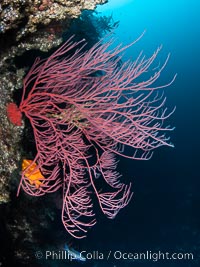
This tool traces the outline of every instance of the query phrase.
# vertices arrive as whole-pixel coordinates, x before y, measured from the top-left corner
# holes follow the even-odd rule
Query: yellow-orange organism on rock
[[[22,163],[22,170],[25,171],[24,174],[24,176],[28,179],[30,184],[35,186],[38,189],[41,185],[42,187],[42,183],[41,181],[45,179],[41,172],[37,166],[38,165],[31,160],[25,159],[24,159]]]

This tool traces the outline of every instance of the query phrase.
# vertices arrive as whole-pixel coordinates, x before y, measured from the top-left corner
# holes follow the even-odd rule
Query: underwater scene
[[[0,7],[0,243],[0,267],[64,267],[72,266],[99,267],[126,267],[130,266],[143,267],[185,267],[200,266],[200,178],[198,166],[200,158],[200,118],[199,66],[200,58],[200,0],[5,0],[0,0]]]

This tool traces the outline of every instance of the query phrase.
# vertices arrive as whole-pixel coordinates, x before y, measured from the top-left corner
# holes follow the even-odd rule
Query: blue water
[[[90,249],[105,250],[122,250],[126,252],[142,252],[148,250],[156,251],[185,252],[192,252],[195,260],[160,261],[156,263],[152,261],[107,261],[103,263],[98,259],[94,266],[200,266],[200,217],[199,213],[200,203],[200,187],[199,160],[200,143],[199,139],[200,133],[200,98],[199,85],[200,69],[199,65],[200,59],[200,0],[132,0],[122,1],[110,0],[109,4],[98,7],[97,11],[102,12],[102,16],[112,14],[115,21],[120,21],[119,27],[114,31],[117,42],[128,43],[134,40],[146,29],[145,35],[139,42],[126,52],[125,58],[135,58],[141,49],[148,56],[162,43],[163,48],[158,57],[158,61],[163,62],[167,54],[171,54],[170,60],[160,80],[161,84],[171,79],[175,73],[179,74],[171,87],[166,89],[166,95],[168,99],[167,106],[172,107],[176,105],[177,109],[169,121],[176,129],[172,134],[172,140],[175,145],[174,149],[164,147],[154,152],[154,156],[149,162],[122,160],[120,164],[125,179],[133,182],[134,197],[129,206],[119,213],[116,219],[111,221],[106,219],[100,218],[96,227],[90,231],[87,241],[82,244]]]

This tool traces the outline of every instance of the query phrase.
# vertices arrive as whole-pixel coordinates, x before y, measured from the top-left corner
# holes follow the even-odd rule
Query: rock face
[[[22,135],[24,126],[18,127],[9,122],[7,117],[6,110],[6,104],[12,101],[12,94],[15,88],[16,89],[23,85],[22,84],[23,71],[17,71],[14,67],[11,71],[5,63],[5,68],[0,70],[0,96],[1,94],[0,103],[0,204],[8,202],[10,193],[11,183],[19,176],[13,171],[16,171],[20,161],[20,155],[21,151],[20,146],[20,142]]]
[[[0,14],[1,18],[0,33],[4,33],[10,30],[15,30],[16,34],[17,40],[19,40],[23,37],[29,34],[37,31],[39,27],[51,24],[50,23],[68,19],[76,18],[80,15],[82,10],[94,10],[97,4],[102,4],[106,2],[106,0],[44,0],[3,0],[0,4]]]

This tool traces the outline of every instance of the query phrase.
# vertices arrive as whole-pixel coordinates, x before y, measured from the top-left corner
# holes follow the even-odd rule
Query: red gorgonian
[[[116,155],[132,159],[140,159],[145,160],[150,158],[154,149],[164,145],[173,146],[165,135],[165,131],[171,131],[172,127],[164,126],[164,121],[170,116],[173,111],[168,113],[164,105],[166,100],[160,90],[172,83],[174,79],[168,84],[163,86],[154,86],[154,82],[158,79],[167,62],[167,58],[163,66],[154,70],[153,74],[149,78],[145,78],[160,49],[160,48],[147,60],[141,53],[134,62],[121,63],[121,52],[129,47],[118,46],[112,50],[108,50],[112,43],[112,39],[103,44],[98,43],[87,51],[82,50],[85,45],[84,41],[73,42],[72,37],[47,59],[37,59],[24,80],[23,94],[19,109],[30,121],[34,134],[37,152],[33,161],[23,172],[18,191],[23,188],[25,192],[33,196],[40,196],[44,194],[53,192],[61,188],[63,196],[62,221],[65,228],[73,237],[80,238],[85,236],[88,228],[96,224],[91,196],[95,194],[102,212],[109,218],[114,218],[121,208],[127,205],[132,195],[131,190],[131,185],[126,185],[120,181],[120,175],[116,170]],[[43,175],[36,188],[35,183],[30,183],[27,173],[35,175],[39,170]],[[100,182],[105,180],[105,186]]]

